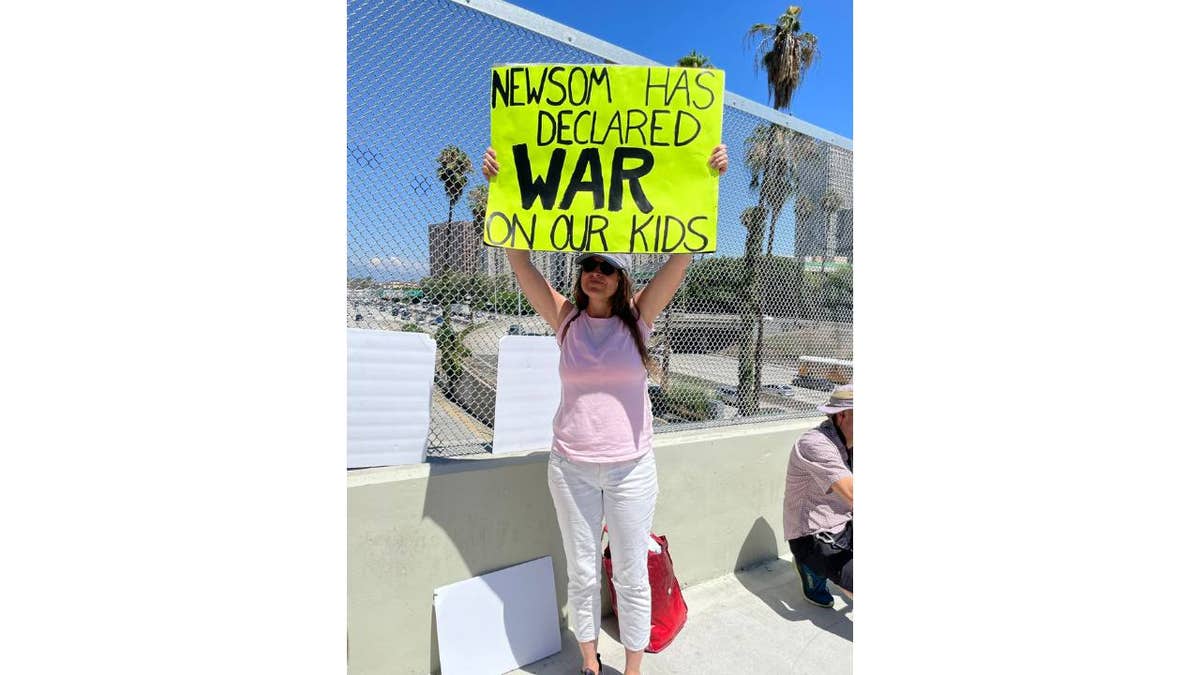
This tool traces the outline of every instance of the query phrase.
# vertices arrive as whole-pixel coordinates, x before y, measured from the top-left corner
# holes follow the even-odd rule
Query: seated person
[[[784,499],[784,530],[802,581],[805,598],[817,606],[832,607],[833,599],[826,586],[826,580],[831,581],[852,597],[853,583],[852,511],[853,503],[852,453],[853,448],[853,384],[836,387],[826,404],[817,408],[828,416],[821,425],[801,436],[794,446],[789,458]]]

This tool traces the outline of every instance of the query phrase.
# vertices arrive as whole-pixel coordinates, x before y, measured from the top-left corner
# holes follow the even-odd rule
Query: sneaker
[[[833,597],[827,589],[825,578],[817,575],[806,565],[801,564],[801,575],[804,597],[811,603],[820,607],[831,608],[833,605]]]

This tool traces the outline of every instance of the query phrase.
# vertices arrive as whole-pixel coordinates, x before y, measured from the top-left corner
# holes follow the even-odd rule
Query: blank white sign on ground
[[[553,570],[551,558],[547,556],[484,575],[434,589],[434,603],[440,664],[443,675],[500,675],[559,652],[562,648]]]
[[[430,413],[436,346],[431,338],[423,333],[348,328],[347,435],[347,467],[354,468],[422,463],[425,459],[426,446],[430,423]]]
[[[561,388],[558,370],[559,350],[555,337],[531,336],[506,336],[501,338],[499,345],[495,415],[492,453],[502,453],[549,449],[551,443],[553,418],[560,402]]]

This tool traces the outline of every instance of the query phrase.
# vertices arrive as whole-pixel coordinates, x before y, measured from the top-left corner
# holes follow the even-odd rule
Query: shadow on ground
[[[843,601],[830,608],[813,605],[804,598],[801,581],[792,561],[779,558],[776,544],[778,540],[774,531],[764,518],[758,517],[746,538],[738,558],[738,568],[733,574],[743,586],[784,619],[791,621],[807,621],[818,628],[853,642],[853,624],[848,615],[853,608],[836,588],[830,586],[830,591]],[[769,548],[776,552],[764,559],[759,553],[764,550],[764,541],[771,541]]]

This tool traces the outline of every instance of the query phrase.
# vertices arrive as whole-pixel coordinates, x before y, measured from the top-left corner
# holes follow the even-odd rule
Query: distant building
[[[574,280],[574,270],[575,254],[549,251],[534,251],[531,256],[534,264],[552,286],[570,298]]]
[[[826,187],[834,189],[843,199],[843,209],[853,209],[853,151],[832,145],[827,145],[827,183]]]
[[[838,256],[853,259],[853,151],[829,144],[825,144],[816,170],[809,175],[802,186],[802,194],[807,196],[813,207],[809,216],[797,220],[795,227],[795,254],[799,259],[808,256],[825,256],[831,252]],[[841,198],[841,208],[831,215],[821,208],[822,197],[831,190]]]
[[[501,287],[510,290],[516,290],[516,282],[515,277],[508,263],[505,249],[496,247],[484,246],[481,252],[481,273],[496,280]]]
[[[450,273],[465,274],[474,274],[480,271],[479,267],[482,239],[473,222],[469,221],[436,222],[429,225],[429,262],[430,274],[435,277]]]
[[[548,251],[530,251],[530,257],[533,265],[551,285],[565,294],[569,294],[573,278],[573,270],[574,254]],[[515,276],[508,262],[504,248],[484,246],[480,256],[479,272],[496,279],[502,286],[514,291],[517,287]]]

